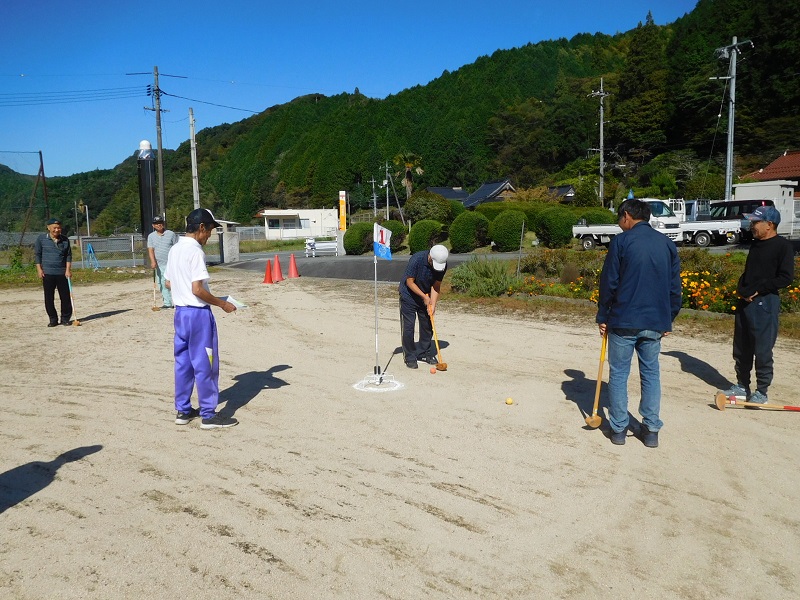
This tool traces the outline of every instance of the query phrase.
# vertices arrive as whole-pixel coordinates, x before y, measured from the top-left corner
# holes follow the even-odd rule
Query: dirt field
[[[212,292],[233,295],[250,307],[229,316],[215,309],[220,334],[222,409],[241,420],[237,428],[213,431],[175,425],[172,395],[172,311],[153,312],[150,279],[75,289],[81,327],[48,328],[40,290],[4,291],[0,299],[3,441],[0,457],[0,597],[9,599],[490,598],[784,599],[800,597],[799,413],[713,409],[713,391],[732,375],[731,336],[712,339],[681,329],[664,341],[662,363],[663,394],[661,448],[648,449],[632,436],[624,447],[613,446],[600,430],[586,430],[582,410],[591,410],[601,345],[595,326],[463,313],[443,301],[436,319],[448,372],[410,371],[396,355],[387,368],[404,388],[377,394],[352,387],[371,373],[375,362],[373,284],[303,278],[266,286],[253,273],[225,271],[213,275]],[[778,341],[772,401],[799,405],[798,344]],[[381,286],[379,304],[379,355],[384,366],[400,342],[394,288]]]

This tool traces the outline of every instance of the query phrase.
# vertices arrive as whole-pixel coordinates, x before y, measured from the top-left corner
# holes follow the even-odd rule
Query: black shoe
[[[611,429],[610,435],[610,439],[613,445],[624,445],[626,442],[627,432],[627,428],[620,432],[616,432]]]
[[[210,418],[203,418],[200,427],[202,429],[211,429],[232,427],[238,424],[238,420],[232,417],[223,417],[218,413]]]
[[[177,412],[175,423],[178,425],[186,425],[192,420],[200,416],[199,409],[191,408],[189,412],[185,413],[181,412]]]
[[[50,327],[55,327],[59,325],[58,321],[50,321],[47,326]]]
[[[404,362],[406,366],[411,369],[416,369],[418,368],[417,361],[415,360],[408,360]]]
[[[61,325],[63,325],[67,326],[73,324],[71,323],[73,322],[68,319],[66,319],[62,318],[60,322]]]
[[[175,306],[169,305],[162,305],[161,309],[173,309],[174,307]]]
[[[418,359],[421,362],[428,363],[426,364],[433,365],[437,365],[438,361],[436,357],[434,356],[428,356]]]
[[[649,448],[658,448],[658,432],[656,431],[654,432],[649,430],[646,425],[642,424],[640,433],[640,437],[644,445]]]

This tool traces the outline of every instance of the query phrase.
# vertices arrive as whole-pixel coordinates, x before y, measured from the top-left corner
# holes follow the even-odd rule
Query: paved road
[[[315,258],[305,258],[303,253],[295,253],[298,272],[301,276],[362,280],[372,280],[375,276],[375,268],[373,256],[319,256]],[[377,265],[377,280],[387,282],[399,282],[405,271],[410,255],[395,255],[391,261],[379,259]],[[242,260],[236,263],[227,263],[224,267],[265,273],[266,263],[268,259],[274,262],[274,254],[241,255]],[[494,253],[482,255],[465,254],[451,254],[448,260],[448,268],[453,268],[478,256],[482,259],[493,259],[516,260],[518,256],[516,253]],[[277,252],[283,275],[287,276],[291,252]]]

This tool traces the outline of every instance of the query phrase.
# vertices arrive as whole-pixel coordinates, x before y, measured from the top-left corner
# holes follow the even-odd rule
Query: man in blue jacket
[[[619,227],[624,231],[612,240],[601,275],[597,319],[601,335],[608,335],[609,389],[609,416],[612,444],[621,445],[625,443],[629,422],[627,386],[633,352],[637,353],[641,383],[641,397],[639,410],[642,420],[640,435],[645,446],[654,448],[658,446],[658,432],[663,424],[659,417],[661,393],[659,357],[662,337],[669,334],[682,303],[681,290],[680,264],[675,244],[664,235],[652,229],[649,223],[650,211],[648,204],[637,199],[628,199],[621,204],[618,210]]]

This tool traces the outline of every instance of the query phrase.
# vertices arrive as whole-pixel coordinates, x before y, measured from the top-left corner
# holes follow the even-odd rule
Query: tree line
[[[769,163],[786,149],[797,148],[800,128],[800,25],[797,1],[699,0],[694,10],[667,26],[657,26],[649,12],[635,29],[614,35],[585,33],[494,52],[464,67],[380,100],[355,92],[329,96],[310,94],[235,123],[205,129],[196,134],[201,203],[225,219],[250,224],[259,208],[334,207],[340,190],[349,190],[353,207],[370,206],[373,178],[382,183],[387,162],[402,201],[405,187],[458,186],[471,191],[487,181],[509,178],[518,189],[573,184],[582,203],[608,203],[634,189],[639,196],[723,197],[726,120],[726,79],[729,62],[714,51],[730,44],[733,37],[752,40],[753,48],[743,47],[737,66],[736,111],[736,176],[742,176]],[[82,199],[93,207],[92,232],[134,231],[139,215],[135,156],[129,156],[115,168],[48,180],[50,211],[72,224],[74,201]],[[178,224],[193,207],[189,141],[164,154],[167,219]],[[22,217],[9,207],[19,205],[20,175],[0,169],[0,220],[21,222]],[[598,198],[599,102],[595,95],[602,77],[605,93],[605,198]]]

